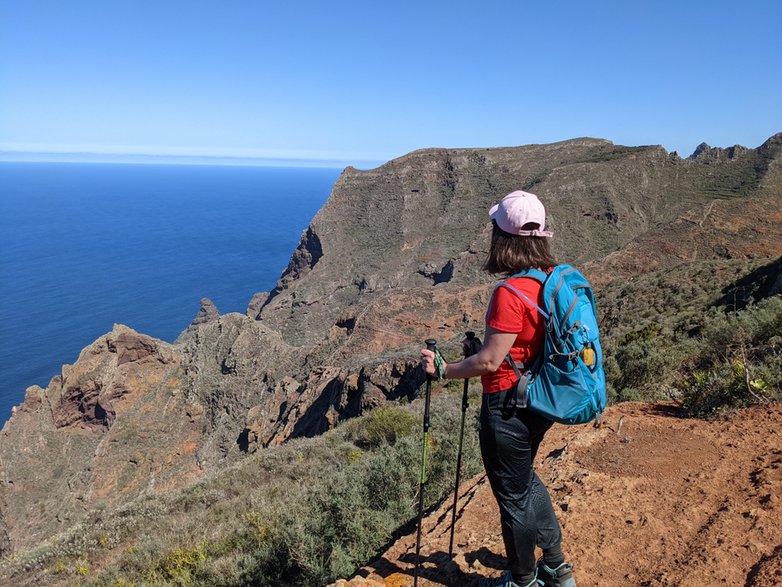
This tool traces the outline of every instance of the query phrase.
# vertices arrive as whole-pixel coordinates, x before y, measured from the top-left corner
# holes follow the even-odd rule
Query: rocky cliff
[[[782,135],[776,135],[758,148],[701,149],[685,160],[658,147],[621,147],[604,140],[578,139],[554,144],[495,149],[434,149],[414,152],[370,171],[344,170],[327,202],[304,233],[274,291],[255,293],[245,314],[220,315],[207,299],[195,320],[173,345],[118,326],[95,342],[45,388],[31,387],[0,435],[0,551],[27,547],[101,508],[141,495],[183,485],[264,448],[297,436],[311,436],[389,400],[412,396],[423,380],[414,360],[421,340],[434,335],[446,351],[454,351],[464,330],[479,330],[493,280],[480,272],[490,232],[486,209],[506,193],[519,188],[536,192],[546,202],[559,259],[583,265],[599,284],[692,260],[782,255]]]

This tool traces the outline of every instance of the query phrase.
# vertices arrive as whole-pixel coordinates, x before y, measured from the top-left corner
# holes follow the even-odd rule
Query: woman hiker
[[[423,366],[427,374],[453,379],[481,376],[483,395],[480,417],[480,443],[482,458],[493,493],[499,505],[502,531],[509,569],[498,579],[481,579],[480,587],[530,587],[539,585],[565,587],[576,587],[571,565],[565,562],[561,547],[561,530],[546,487],[533,470],[533,461],[544,435],[554,422],[525,408],[516,408],[509,405],[518,379],[505,357],[509,352],[517,365],[532,365],[542,344],[544,325],[541,315],[504,286],[495,289],[487,311],[484,344],[479,352],[461,361],[441,364],[439,370],[435,365],[435,354],[425,349],[421,351]],[[535,268],[545,271],[556,265],[549,248],[550,232],[545,231],[545,208],[536,195],[515,190],[490,209],[493,226],[490,251],[483,268],[491,274],[513,275],[524,269]],[[508,283],[541,306],[541,284],[533,278],[509,278]],[[542,547],[543,558],[535,563],[535,545]]]

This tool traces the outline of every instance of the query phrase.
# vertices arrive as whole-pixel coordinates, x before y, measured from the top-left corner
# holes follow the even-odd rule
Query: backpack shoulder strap
[[[501,282],[496,288],[503,287],[514,293],[517,296],[526,301],[529,305],[537,310],[545,319],[549,319],[549,314],[539,306],[539,305],[518,289],[511,285],[506,282]]]

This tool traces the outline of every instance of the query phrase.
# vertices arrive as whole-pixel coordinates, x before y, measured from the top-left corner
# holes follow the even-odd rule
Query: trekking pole
[[[422,523],[424,500],[424,488],[426,480],[426,470],[428,451],[428,432],[430,424],[429,417],[431,393],[432,375],[427,374],[426,379],[425,402],[423,421],[423,437],[422,462],[419,491],[419,502],[417,528],[416,551],[416,561],[414,573],[414,587],[417,587],[420,564],[420,549],[422,530]],[[425,340],[428,351],[436,352],[436,341],[432,339]]]
[[[457,456],[455,485],[449,548],[449,558],[453,558],[453,547],[458,497],[460,482],[460,473],[466,412],[468,408],[468,396],[469,378],[465,378],[463,388],[461,422]],[[475,338],[475,332],[465,332],[466,340],[463,345],[464,357],[466,358],[474,354],[479,350],[481,343],[479,339]]]

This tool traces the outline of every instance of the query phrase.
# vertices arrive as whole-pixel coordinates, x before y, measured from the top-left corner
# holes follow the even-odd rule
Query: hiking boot
[[[510,571],[504,571],[500,577],[492,579],[489,578],[479,579],[479,587],[539,587],[544,584],[536,578],[529,583],[523,586],[515,582],[512,577]]]
[[[538,581],[546,587],[576,587],[576,582],[572,575],[573,566],[564,562],[554,569],[552,569],[545,564],[544,560],[538,560],[537,573]]]

